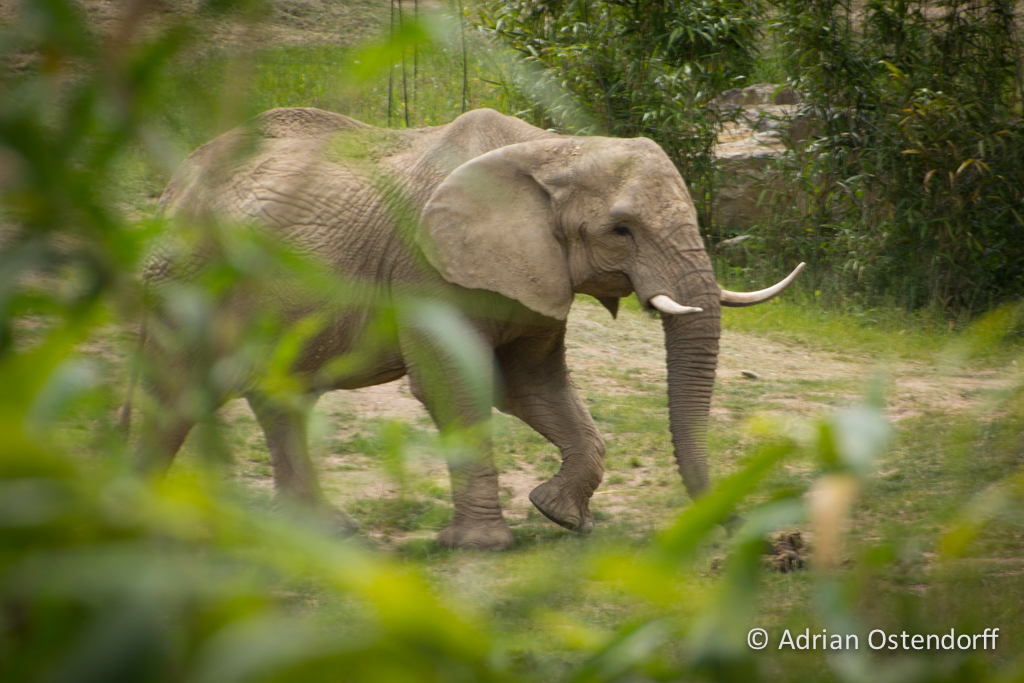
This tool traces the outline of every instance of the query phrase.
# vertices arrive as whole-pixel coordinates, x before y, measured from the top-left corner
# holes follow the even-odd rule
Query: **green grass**
[[[820,304],[814,298],[795,288],[763,305],[744,308],[722,308],[722,327],[726,330],[763,334],[771,338],[789,341],[818,350],[842,354],[868,354],[886,359],[932,361],[940,354],[950,351],[952,346],[961,336],[963,325],[954,325],[952,330],[946,320],[927,312],[912,314],[896,307],[861,310],[851,307],[845,310]],[[989,349],[994,364],[1004,363],[1024,347],[1024,337],[1005,342],[1005,350]],[[763,288],[773,283],[737,283],[727,279],[720,279],[723,286],[737,290]],[[640,308],[634,295],[622,301],[623,308],[639,312]]]
[[[273,49],[261,52],[255,62],[252,96],[249,101],[250,110],[261,111],[275,107],[311,106],[327,109],[379,126],[388,126],[388,76],[387,67],[363,81],[353,73],[360,65],[355,63],[361,55],[357,50],[328,46],[306,46]],[[448,123],[462,113],[462,55],[457,42],[441,42],[419,47],[416,51],[417,67],[414,73],[413,50],[407,49],[403,88],[403,70],[400,63],[392,68],[392,100],[391,127],[404,128],[407,108],[410,128]],[[485,81],[493,79],[489,60],[477,39],[470,35],[475,53],[467,61],[467,109],[486,107],[505,109],[497,93]]]
[[[760,333],[789,340],[815,349],[838,353],[867,354],[884,358],[929,361],[946,349],[956,336],[933,321],[912,317],[898,310],[841,311],[824,308],[811,301],[795,302],[793,296],[785,296],[758,307],[723,310],[723,327],[733,330]]]
[[[451,505],[428,499],[422,500],[404,497],[396,498],[361,500],[349,506],[348,510],[364,529],[370,529],[383,532],[396,531],[439,530],[451,521],[452,510]]]
[[[256,114],[277,107],[317,107],[349,116],[379,127],[405,128],[407,112],[409,128],[446,124],[463,112],[463,63],[460,37],[451,25],[439,25],[428,42],[405,46],[405,69],[397,55],[391,69],[372,41],[359,46],[315,43],[262,48],[242,57],[231,51],[212,46],[198,59],[181,59],[165,86],[168,100],[174,103],[167,112],[166,123],[189,150]],[[489,107],[506,112],[509,108],[502,91],[492,86],[508,57],[499,47],[491,47],[472,31],[466,35],[469,56],[466,62],[466,109]],[[390,88],[392,115],[387,114]],[[239,78],[249,86],[238,88]],[[235,93],[234,99],[222,94]]]
[[[964,362],[980,367],[999,367],[1007,364],[1024,350],[1024,336],[1017,332],[991,344],[977,347],[971,343],[971,320],[953,326],[944,319],[924,313],[914,315],[897,308],[858,310],[839,310],[820,305],[810,298],[787,294],[780,298],[756,307],[722,310],[723,329],[763,334],[770,338],[791,341],[815,350],[892,360],[933,362],[941,359]]]

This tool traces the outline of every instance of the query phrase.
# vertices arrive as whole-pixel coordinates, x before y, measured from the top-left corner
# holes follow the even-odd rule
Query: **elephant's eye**
[[[631,232],[628,227],[624,226],[625,225],[621,225],[614,228],[613,231],[616,235],[623,236],[630,236]]]

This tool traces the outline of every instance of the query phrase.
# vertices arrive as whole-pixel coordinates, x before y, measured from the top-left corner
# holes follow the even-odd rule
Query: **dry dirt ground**
[[[886,381],[887,415],[896,422],[936,410],[946,412],[981,411],[988,400],[1016,380],[996,371],[958,372],[922,363],[904,362],[886,363],[872,357],[847,354],[841,356],[765,338],[759,335],[726,330],[723,335],[711,427],[712,433],[742,433],[742,423],[753,415],[767,415],[785,423],[823,416],[838,408],[861,402],[868,380],[879,375]],[[684,495],[671,458],[667,427],[667,411],[663,406],[665,375],[662,329],[659,320],[635,311],[623,310],[614,322],[597,303],[580,296],[570,316],[567,340],[568,360],[576,384],[586,401],[612,407],[637,399],[653,413],[658,428],[650,434],[636,434],[636,426],[600,423],[611,455],[617,440],[638,457],[617,454],[592,502],[599,522],[628,520],[641,532],[658,527],[672,511],[649,504],[653,496]],[[406,379],[385,385],[327,394],[319,401],[311,430],[313,449],[328,497],[345,510],[371,503],[386,505],[402,496],[424,497],[422,491],[432,491],[435,505],[447,506],[448,478],[443,460],[427,448],[412,448],[408,464],[418,487],[411,494],[388,475],[379,454],[359,453],[360,438],[372,439],[384,420],[399,420],[424,433],[435,433],[426,412],[410,393]],[[552,474],[558,452],[548,444],[546,456],[526,459],[514,436],[499,429],[495,439],[505,513],[511,524],[549,525],[534,511],[527,497],[531,489]],[[432,538],[435,527],[406,529],[386,524],[365,528],[365,533],[384,545],[402,544],[413,538]],[[239,425],[250,448],[262,451],[262,437],[244,402],[235,402],[227,408],[226,419]],[[712,449],[712,476],[728,471],[731,459],[743,450],[741,442],[718,452]],[[239,476],[250,486],[272,487],[267,466],[256,472],[245,466],[243,455]],[[502,415],[499,420],[516,423],[514,431],[521,438],[528,427]]]

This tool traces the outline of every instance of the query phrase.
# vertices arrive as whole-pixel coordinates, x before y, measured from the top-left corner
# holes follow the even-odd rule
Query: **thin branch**
[[[1022,108],[1024,108],[1024,79],[1021,72],[1021,59],[1020,48],[1016,33],[1016,16],[1012,9],[1008,12],[1005,6],[1000,3],[999,10],[1003,20],[1008,39],[1013,47],[1014,53],[1014,69]]]
[[[414,78],[413,99],[414,107],[417,101],[418,81],[418,29],[419,25],[418,12],[418,0],[414,0],[414,18],[417,28],[417,34],[414,40]]]
[[[460,30],[462,43],[463,73],[462,104],[462,112],[465,113],[468,103],[468,78],[467,55],[467,49],[465,35],[465,21],[462,0],[458,1],[460,23]]]
[[[401,46],[402,89],[403,91],[403,103],[404,119],[406,128],[410,128],[406,70],[406,57],[404,40],[402,0],[398,0],[398,7],[399,25],[400,33],[403,38]]]
[[[387,116],[387,125],[390,129],[391,123],[393,92],[393,66],[389,49],[388,60],[388,83]],[[390,41],[392,45],[394,41],[394,0],[391,0],[390,9],[391,14],[390,19]]]

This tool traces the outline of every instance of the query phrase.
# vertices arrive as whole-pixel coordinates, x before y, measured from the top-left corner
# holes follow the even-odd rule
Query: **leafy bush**
[[[784,161],[769,182],[784,189],[772,199],[773,215],[754,232],[763,238],[764,255],[781,270],[800,258],[811,262],[812,285],[834,300],[859,296],[868,304],[886,299],[909,309],[930,305],[953,312],[985,310],[1024,293],[1024,129],[1020,117],[1024,85],[1020,70],[1020,38],[1013,3],[1002,0],[951,0],[940,3],[874,0],[858,6],[843,0],[773,1],[773,39],[784,44],[794,85],[804,93],[818,131],[813,143]]]

